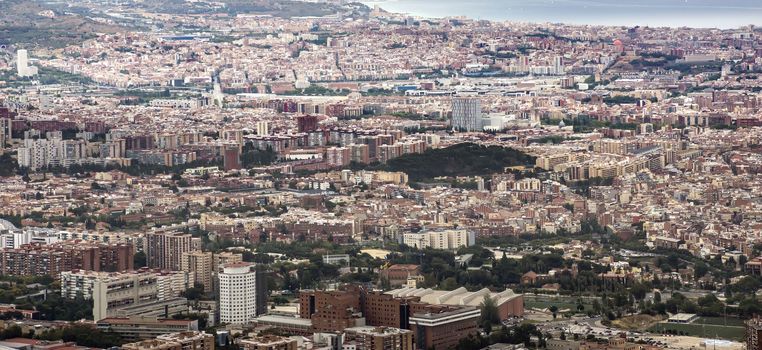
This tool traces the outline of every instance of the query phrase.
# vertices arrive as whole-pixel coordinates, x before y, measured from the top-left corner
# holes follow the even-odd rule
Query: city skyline
[[[762,112],[762,27],[735,24],[762,19],[760,5],[751,0],[614,2],[607,0],[465,2],[413,0],[365,4],[342,0],[60,1],[0,0],[0,236],[0,348],[23,350],[528,350],[692,350],[709,347],[725,350],[762,350]],[[690,22],[724,29],[683,27]]]

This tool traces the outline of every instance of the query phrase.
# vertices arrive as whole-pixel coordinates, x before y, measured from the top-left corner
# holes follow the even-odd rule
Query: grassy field
[[[726,317],[728,318],[720,317],[701,317],[692,324],[696,324],[717,325],[723,326],[725,325],[729,326],[740,327],[745,327],[744,321],[738,318],[734,317]]]
[[[660,334],[678,334],[707,338],[715,338],[739,341],[743,341],[744,338],[745,328],[740,326],[730,326],[730,319],[727,326],[708,323],[700,324],[701,320],[697,320],[694,324],[677,324],[661,322],[652,326],[647,331]],[[717,321],[713,318],[709,318],[712,322]]]

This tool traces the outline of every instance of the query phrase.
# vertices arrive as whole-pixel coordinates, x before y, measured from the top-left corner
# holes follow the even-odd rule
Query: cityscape
[[[762,33],[761,20],[759,3],[745,0],[684,2],[618,1],[461,2],[414,0],[353,2],[348,0],[0,0],[0,350],[663,350],[762,350]]]

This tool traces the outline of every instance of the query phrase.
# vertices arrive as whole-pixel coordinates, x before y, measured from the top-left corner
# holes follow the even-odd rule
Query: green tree
[[[481,324],[487,333],[491,331],[492,325],[500,324],[500,318],[498,308],[494,300],[488,296],[486,294],[480,306],[481,312]]]
[[[134,254],[133,260],[134,262],[134,268],[136,269],[144,267],[148,266],[147,265],[147,257],[145,253],[141,251]]]
[[[557,317],[558,307],[556,305],[552,305],[549,307],[549,311],[552,313],[553,319],[556,319]]]

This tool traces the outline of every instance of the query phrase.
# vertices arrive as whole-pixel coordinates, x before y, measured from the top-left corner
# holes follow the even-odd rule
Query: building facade
[[[257,315],[257,307],[256,299],[257,281],[256,277],[257,273],[253,264],[243,262],[228,264],[223,266],[222,271],[219,275],[219,302],[220,322],[234,324],[245,324],[254,320]]]
[[[181,271],[181,259],[184,253],[192,251],[194,247],[193,241],[193,237],[189,234],[174,232],[150,232],[146,234],[146,250],[147,262],[149,267],[175,271]]]
[[[454,98],[452,101],[452,118],[451,120],[452,128],[457,130],[472,131],[482,131],[482,124],[481,103],[479,99],[475,98]]]

